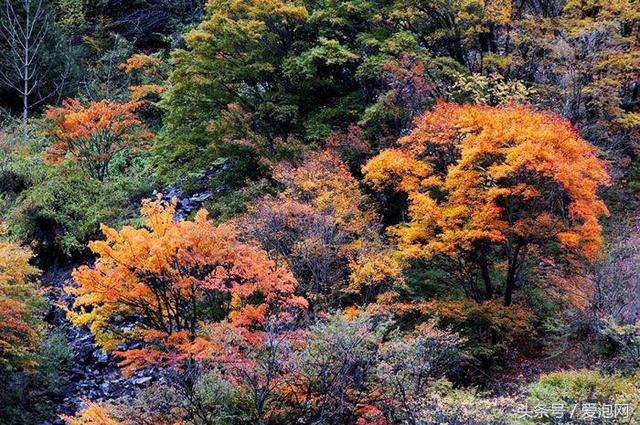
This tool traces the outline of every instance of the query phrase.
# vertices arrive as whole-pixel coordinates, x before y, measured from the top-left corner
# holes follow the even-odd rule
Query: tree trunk
[[[515,271],[510,266],[507,275],[505,290],[504,303],[505,306],[511,306],[512,302],[513,291],[515,287]]]
[[[483,257],[480,262],[481,275],[485,285],[485,300],[491,300],[494,295],[494,291],[488,266],[487,261],[485,257]]]
[[[509,307],[512,303],[513,299],[513,292],[515,289],[515,281],[517,269],[519,265],[518,261],[519,253],[523,245],[518,244],[514,251],[512,256],[509,260],[509,262],[505,287],[504,305]]]
[[[26,94],[24,95],[23,96],[23,104],[22,123],[23,139],[23,143],[25,146],[28,142],[29,135],[28,134],[28,106],[29,108],[28,99],[28,95]],[[26,86],[26,81],[25,84]]]
[[[24,40],[24,59],[23,63],[24,67],[23,72],[23,94],[22,92],[23,104],[22,122],[23,130],[23,142],[26,146],[28,142],[28,123],[29,101],[28,103],[30,87],[29,82],[30,77],[29,73],[30,55],[30,43],[29,45],[30,38],[28,34]],[[26,5],[26,28],[30,29],[31,24],[30,20],[31,16],[30,4],[30,0],[27,0]]]

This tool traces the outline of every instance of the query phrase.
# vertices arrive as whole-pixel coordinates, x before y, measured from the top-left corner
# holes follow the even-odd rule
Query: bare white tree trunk
[[[29,113],[31,106],[30,97],[40,84],[40,79],[46,66],[39,58],[40,51],[50,30],[51,18],[50,12],[43,0],[5,0],[5,6],[0,17],[0,36],[8,47],[3,65],[0,69],[0,82],[15,90],[22,97],[22,118],[23,142],[28,143],[28,121]]]

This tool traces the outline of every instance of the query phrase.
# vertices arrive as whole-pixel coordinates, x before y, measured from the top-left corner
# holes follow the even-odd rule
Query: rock
[[[103,352],[95,343],[95,338],[87,328],[78,328],[72,325],[68,320],[65,313],[57,306],[61,304],[71,305],[74,300],[60,289],[70,284],[72,267],[62,270],[55,270],[47,272],[42,279],[46,284],[53,286],[53,290],[47,294],[52,306],[46,317],[52,329],[63,334],[73,354],[70,364],[64,372],[64,383],[59,387],[60,400],[55,409],[56,415],[73,415],[82,408],[85,401],[113,401],[117,399],[126,399],[134,396],[134,384],[122,375],[113,356]],[[39,425],[64,425],[64,421],[56,420],[52,423],[43,422]]]
[[[133,380],[133,383],[136,385],[141,386],[149,382],[154,378],[150,376],[147,376],[145,377],[138,378]]]
[[[52,268],[45,273],[42,278],[43,283],[52,288],[47,294],[51,307],[44,318],[51,328],[64,336],[73,354],[70,364],[64,373],[64,383],[60,388],[60,401],[56,406],[56,415],[73,415],[82,408],[85,402],[106,402],[131,399],[135,396],[136,389],[158,381],[162,383],[167,381],[158,369],[149,370],[132,377],[124,377],[117,365],[117,360],[97,347],[92,333],[86,328],[77,328],[70,323],[60,305],[71,307],[75,298],[62,289],[74,284],[71,275],[74,266],[64,268]],[[177,198],[176,219],[185,218],[202,207],[204,202],[212,197],[212,192],[208,189],[215,175],[228,169],[228,164],[222,163],[212,167],[202,176],[195,181],[196,190],[191,193],[186,193],[179,184],[163,191],[163,200],[167,201]],[[121,345],[118,349],[140,349],[144,345],[139,340]],[[44,422],[38,425],[64,425],[64,421],[56,419],[52,422]],[[219,185],[214,190],[219,193],[227,190],[227,186]]]
[[[94,351],[93,356],[95,360],[94,362],[96,366],[101,367],[103,367],[109,364],[109,356],[108,354],[103,352],[102,349],[99,348]]]
[[[204,193],[199,193],[192,196],[191,200],[194,202],[200,203],[210,198],[211,196],[211,194],[207,192],[202,192]]]

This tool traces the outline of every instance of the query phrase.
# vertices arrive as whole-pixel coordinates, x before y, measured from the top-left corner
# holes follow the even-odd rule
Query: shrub
[[[85,174],[72,163],[66,163],[57,168],[42,167],[34,171],[35,182],[17,198],[15,208],[9,213],[8,224],[10,235],[20,240],[33,242],[39,258],[57,259],[85,253],[85,243],[99,235],[99,225],[103,222],[114,224],[119,217],[121,205],[126,201],[126,193],[114,186],[86,178]]]
[[[438,425],[442,424],[455,425],[498,425],[515,424],[517,419],[512,412],[516,400],[506,397],[489,397],[473,388],[461,389],[454,388],[452,384],[446,380],[442,379],[435,384],[433,389],[420,400],[414,411],[416,419],[413,423],[417,425]]]
[[[532,340],[536,333],[533,323],[535,319],[534,313],[526,307],[513,305],[507,307],[495,302],[490,301],[480,304],[470,300],[454,301],[436,301],[426,302],[422,307],[423,313],[429,316],[438,317],[441,325],[450,326],[459,331],[467,340],[466,347],[470,354],[487,366],[499,366],[504,360],[504,355],[509,348],[529,348]]]
[[[567,423],[566,420],[570,420],[572,424],[623,424],[636,423],[640,418],[638,403],[640,399],[640,380],[636,378],[628,378],[618,375],[608,376],[594,370],[582,370],[578,371],[565,371],[555,372],[542,376],[538,382],[529,386],[527,403],[530,408],[543,407],[550,408],[555,404],[563,404],[570,410],[575,407],[575,413],[565,412],[562,417],[533,418],[533,423]],[[589,417],[589,411],[602,409],[606,406],[616,406],[627,405],[629,415],[607,418],[600,415],[594,420],[595,416]]]
[[[433,321],[418,326],[414,332],[402,338],[393,339],[383,344],[380,349],[380,357],[376,370],[376,379],[385,404],[385,409],[395,421],[414,423],[418,418],[417,413],[425,395],[429,392],[434,380],[445,376],[456,369],[461,359],[461,346],[463,341],[455,334],[437,328]]]
[[[36,314],[42,305],[42,300],[34,285],[34,280],[39,274],[39,270],[30,265],[30,261],[33,254],[30,250],[8,242],[0,240],[0,368],[15,369],[34,366],[35,350],[39,342],[42,326]]]
[[[0,240],[0,387],[0,422],[4,425],[19,425],[41,423],[52,418],[52,402],[58,395],[61,371],[69,358],[70,353],[62,336],[55,333],[44,339],[44,325],[40,318],[44,303],[33,282],[39,271],[29,264],[32,254],[28,249]]]

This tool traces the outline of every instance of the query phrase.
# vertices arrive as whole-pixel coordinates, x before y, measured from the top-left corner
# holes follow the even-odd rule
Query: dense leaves
[[[333,151],[309,154],[298,167],[280,166],[275,171],[275,179],[286,188],[277,198],[266,196],[251,206],[251,211],[240,220],[241,226],[279,261],[287,262],[301,284],[299,288],[310,301],[333,304],[341,298],[360,295],[370,302],[380,290],[401,279],[400,266],[380,236],[380,224],[378,215],[373,211],[371,200],[364,194],[346,166]]]
[[[583,409],[601,406],[600,424],[636,422],[640,347],[638,255],[640,106],[638,1],[374,0],[0,0],[0,131],[0,417],[0,424],[153,425],[325,425],[590,423]],[[605,418],[605,408],[628,402],[632,413]],[[549,407],[555,414],[526,417]],[[35,265],[44,270],[42,288]]]
[[[439,103],[434,110],[417,118],[417,128],[409,135],[399,140],[399,147],[383,151],[363,168],[367,181],[379,189],[391,188],[407,194],[410,222],[396,226],[391,231],[398,241],[399,248],[407,258],[430,258],[439,254],[453,258],[460,268],[454,271],[473,297],[477,272],[481,274],[484,284],[484,297],[492,300],[495,290],[491,277],[496,262],[504,261],[506,273],[502,281],[505,305],[511,305],[514,290],[521,278],[523,264],[530,253],[542,252],[549,241],[557,240],[564,249],[579,250],[586,258],[594,258],[602,245],[599,217],[609,212],[597,195],[597,189],[608,182],[606,169],[596,156],[595,150],[576,133],[567,122],[551,114],[536,112],[524,106],[512,105],[497,108]]]
[[[306,306],[306,300],[293,295],[297,282],[287,269],[276,267],[258,247],[238,241],[232,228],[226,225],[216,227],[209,221],[205,209],[198,212],[194,221],[173,221],[176,203],[168,204],[158,201],[145,203],[141,212],[146,218],[147,229],[125,227],[119,232],[103,225],[106,241],[95,241],[90,244],[91,249],[99,258],[94,269],[84,266],[76,270],[74,277],[79,286],[67,290],[77,296],[74,307],[80,308],[80,314],[72,314],[72,320],[78,325],[89,324],[99,343],[104,349],[113,349],[128,339],[143,338],[148,342],[158,341],[158,350],[129,350],[121,353],[128,368],[135,368],[156,361],[173,362],[171,355],[162,352],[163,341],[172,346],[178,346],[193,340],[203,320],[220,321],[228,319],[230,324],[251,329],[262,326],[269,315],[286,315]]]
[[[102,181],[110,175],[110,165],[116,155],[127,149],[142,148],[145,140],[149,139],[153,135],[143,131],[142,124],[135,114],[135,110],[140,107],[140,103],[134,102],[120,104],[104,100],[99,102],[92,102],[88,107],[84,107],[80,102],[74,99],[66,100],[61,108],[49,108],[46,115],[52,122],[52,128],[50,134],[54,142],[47,152],[47,159],[53,163],[57,163],[69,158],[78,161],[81,166],[90,176]]]
[[[35,315],[39,302],[39,298],[35,288],[33,287],[32,278],[38,275],[39,271],[29,264],[32,254],[29,250],[4,241],[0,240],[0,367],[27,365],[32,361],[35,350],[39,341],[39,334],[41,330]]]

